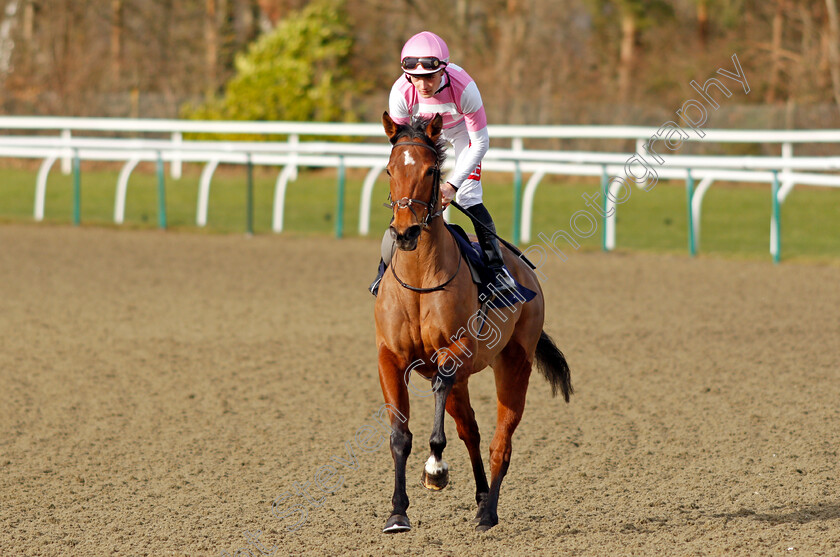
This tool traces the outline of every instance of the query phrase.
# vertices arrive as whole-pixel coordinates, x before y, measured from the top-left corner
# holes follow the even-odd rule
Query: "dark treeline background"
[[[530,124],[660,124],[686,99],[697,95],[689,86],[690,80],[706,81],[720,67],[732,69],[731,54],[737,54],[752,88],[748,96],[736,88],[709,124],[725,127],[786,128],[840,127],[840,36],[836,0],[340,0],[353,39],[352,54],[347,62],[358,85],[351,99],[357,118],[375,121],[387,105],[387,93],[398,72],[399,49],[410,35],[426,28],[447,39],[454,61],[466,68],[479,84],[491,123]],[[133,117],[179,117],[183,106],[222,93],[226,82],[233,76],[235,55],[309,2],[295,0],[0,0],[0,107],[1,113]]]

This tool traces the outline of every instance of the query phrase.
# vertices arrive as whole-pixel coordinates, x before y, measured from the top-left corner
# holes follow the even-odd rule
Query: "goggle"
[[[447,64],[436,57],[407,57],[402,60],[401,65],[402,69],[407,71],[415,69],[418,64],[425,70],[432,71],[436,71]]]

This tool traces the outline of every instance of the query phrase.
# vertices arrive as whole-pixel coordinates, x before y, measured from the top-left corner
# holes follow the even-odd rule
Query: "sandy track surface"
[[[500,525],[482,536],[473,531],[474,488],[466,452],[447,416],[451,486],[439,493],[426,492],[418,483],[431,426],[432,400],[413,399],[414,450],[409,462],[412,532],[391,537],[380,533],[391,506],[392,461],[386,445],[364,452],[356,442],[356,431],[374,431],[382,398],[377,379],[371,297],[365,290],[375,268],[379,242],[317,238],[216,236],[53,227],[0,226],[0,555],[219,555],[223,553],[293,555],[609,555],[839,555],[840,547],[840,268],[634,254],[578,254],[546,264],[547,329],[568,356],[577,392],[569,405],[551,397],[549,387],[538,375],[533,376],[524,418],[515,436],[513,460],[500,497]],[[494,428],[495,398],[491,372],[475,375],[470,386],[485,453]],[[279,509],[307,508],[306,521],[289,531],[302,514],[272,515],[272,502],[297,490],[307,488],[316,505],[295,494],[281,501]],[[341,472],[327,497],[309,483],[329,463]]]

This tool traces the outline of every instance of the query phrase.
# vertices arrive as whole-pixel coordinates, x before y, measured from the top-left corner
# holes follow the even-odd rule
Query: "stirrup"
[[[491,268],[495,279],[494,283],[493,283],[500,293],[514,292],[518,292],[517,284],[510,273],[504,265]]]
[[[385,273],[386,266],[384,261],[380,261],[378,272],[377,276],[368,288],[369,292],[376,297],[378,294],[379,286]]]
[[[381,282],[382,278],[381,275],[374,280],[368,288],[369,291],[372,295],[377,296],[378,294],[379,286]]]

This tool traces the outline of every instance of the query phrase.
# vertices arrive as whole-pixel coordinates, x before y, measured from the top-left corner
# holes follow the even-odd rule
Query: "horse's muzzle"
[[[413,251],[417,246],[422,229],[422,227],[418,225],[411,225],[403,233],[399,233],[392,225],[391,227],[392,235],[394,236],[397,247],[403,251]]]

